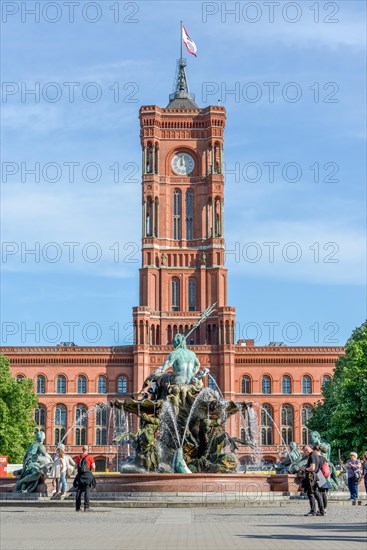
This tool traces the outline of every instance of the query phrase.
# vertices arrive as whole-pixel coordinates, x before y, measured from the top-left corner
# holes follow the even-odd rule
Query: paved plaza
[[[128,509],[101,507],[89,514],[82,512],[76,513],[70,508],[37,508],[5,507],[0,509],[1,526],[0,545],[1,550],[104,550],[121,549],[138,550],[245,549],[294,550],[299,549],[328,550],[349,549],[366,550],[366,530],[367,506],[331,506],[327,517],[316,517],[308,518],[303,515],[308,509],[306,501],[297,505],[269,508],[168,508]]]

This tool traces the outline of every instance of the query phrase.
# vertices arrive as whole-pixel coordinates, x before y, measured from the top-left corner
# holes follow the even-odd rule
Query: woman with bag
[[[329,481],[330,473],[330,469],[327,461],[325,457],[321,454],[321,450],[319,445],[317,445],[312,448],[317,454],[319,461],[320,469],[325,479],[325,483],[322,484],[318,483],[320,493],[322,498],[324,510],[324,514],[323,515],[327,516],[327,495],[328,491],[331,487]],[[322,515],[320,509],[315,515]]]
[[[350,492],[350,496],[349,500],[352,500],[352,503],[355,504],[358,497],[358,483],[361,478],[361,463],[358,459],[357,453],[351,451],[350,455],[350,459],[343,465],[347,469],[348,481],[348,487]]]

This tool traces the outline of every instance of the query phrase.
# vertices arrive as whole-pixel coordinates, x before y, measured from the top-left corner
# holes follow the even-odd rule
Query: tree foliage
[[[25,378],[18,381],[11,375],[9,359],[0,354],[0,454],[8,456],[9,463],[22,463],[25,451],[34,438],[34,434],[35,424],[33,415],[33,411],[39,401],[33,390],[33,381]]]
[[[319,431],[323,438],[331,444],[335,460],[339,448],[344,456],[353,450],[359,454],[367,450],[367,431],[366,427],[367,411],[367,322],[366,322],[355,329],[345,347],[345,356],[340,357],[336,363],[333,380],[325,384],[322,391],[324,400],[318,403],[314,409],[313,415],[308,424],[309,428]]]

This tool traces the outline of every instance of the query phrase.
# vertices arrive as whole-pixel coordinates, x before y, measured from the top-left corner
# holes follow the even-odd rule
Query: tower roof
[[[195,94],[190,93],[185,69],[186,65],[186,59],[180,58],[178,62],[175,79],[174,91],[169,97],[169,103],[166,108],[183,109],[190,110],[199,108],[195,101]]]

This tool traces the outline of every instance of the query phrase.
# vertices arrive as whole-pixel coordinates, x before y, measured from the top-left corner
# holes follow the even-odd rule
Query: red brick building
[[[176,90],[171,96],[167,107],[143,106],[140,111],[142,158],[142,264],[140,270],[139,306],[133,309],[134,345],[118,347],[89,347],[67,346],[45,347],[3,347],[0,351],[11,359],[12,374],[33,379],[40,403],[36,416],[37,423],[45,428],[47,444],[54,445],[83,412],[99,403],[138,392],[149,373],[163,362],[170,350],[173,336],[178,332],[186,333],[198,319],[199,313],[215,302],[215,312],[189,338],[188,343],[198,356],[202,365],[209,367],[225,398],[240,401],[245,399],[259,404],[260,440],[265,458],[275,460],[283,441],[301,443],[307,439],[306,421],[312,406],[321,396],[321,384],[332,375],[335,362],[343,351],[341,347],[298,347],[274,346],[256,347],[251,340],[234,343],[235,309],[227,304],[227,271],[224,264],[224,178],[223,154],[226,113],[223,106],[198,107],[187,86],[184,61],[180,60]],[[101,468],[106,464],[113,468],[117,447],[111,444],[113,430],[107,413],[89,414],[83,426],[74,429],[67,435],[66,443],[70,453],[77,454],[84,440],[89,444]],[[240,436],[240,425],[232,416],[230,430]]]

